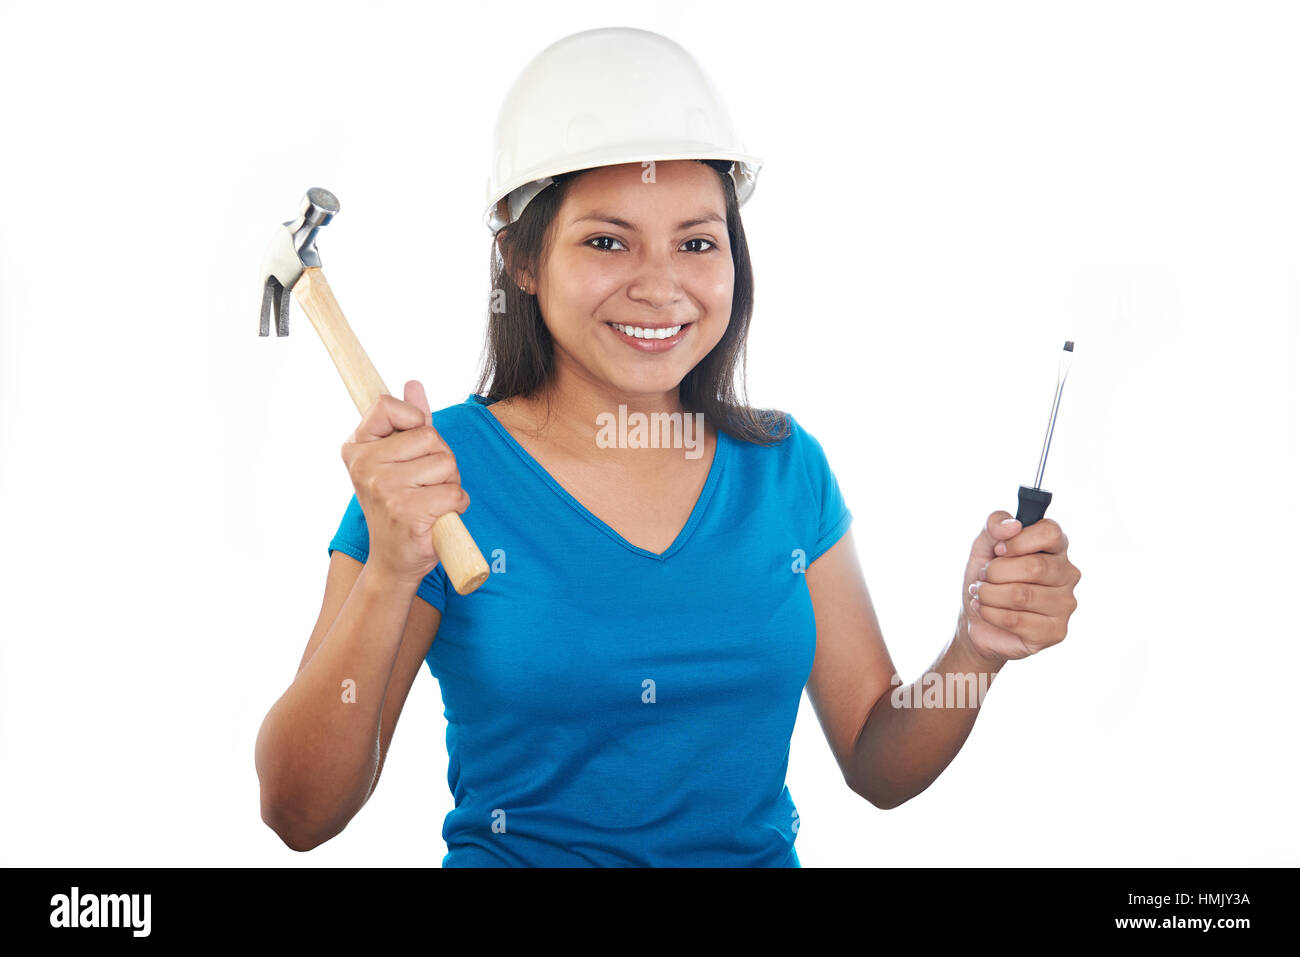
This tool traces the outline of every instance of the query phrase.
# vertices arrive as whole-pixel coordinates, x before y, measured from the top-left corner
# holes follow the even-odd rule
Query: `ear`
[[[504,264],[504,272],[517,287],[527,285],[527,277],[525,272],[514,268],[511,261],[513,255],[510,247],[508,233],[509,227],[503,227],[494,238],[497,253]]]

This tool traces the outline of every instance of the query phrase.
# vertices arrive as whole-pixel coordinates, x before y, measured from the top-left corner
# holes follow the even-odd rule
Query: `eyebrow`
[[[602,211],[591,211],[585,215],[571,221],[570,225],[574,225],[584,222],[603,222],[634,232],[638,231],[636,226],[627,221]],[[725,220],[715,212],[707,212],[677,224],[676,229],[683,230],[711,222],[725,224]]]

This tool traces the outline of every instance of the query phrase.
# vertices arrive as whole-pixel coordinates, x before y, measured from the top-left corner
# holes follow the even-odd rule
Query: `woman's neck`
[[[652,462],[681,465],[682,449],[611,446],[607,440],[611,434],[625,435],[627,430],[621,427],[610,428],[611,423],[635,422],[637,413],[649,416],[655,413],[679,413],[687,429],[695,430],[697,417],[683,410],[677,389],[659,394],[627,393],[613,390],[586,379],[566,374],[558,368],[551,384],[530,397],[517,396],[502,402],[509,411],[512,424],[531,437],[558,447],[579,460],[609,464],[616,460],[634,462],[643,468]],[[705,422],[703,433],[693,439],[706,447],[713,430]]]

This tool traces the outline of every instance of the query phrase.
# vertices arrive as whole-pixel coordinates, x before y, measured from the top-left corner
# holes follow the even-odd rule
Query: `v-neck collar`
[[[706,481],[686,522],[673,541],[663,553],[656,553],[631,543],[587,508],[554,479],[546,469],[522,446],[489,409],[490,403],[481,395],[471,394],[466,401],[481,410],[491,426],[530,469],[567,504],[592,525],[628,550],[653,560],[662,562],[680,550],[684,546],[699,523],[723,471],[731,437],[720,429],[716,430],[715,450]]]

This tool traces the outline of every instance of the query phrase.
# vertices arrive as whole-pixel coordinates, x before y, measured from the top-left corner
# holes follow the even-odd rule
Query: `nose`
[[[628,288],[629,298],[659,310],[672,305],[683,299],[683,291],[676,277],[671,257],[663,252],[644,255]]]

